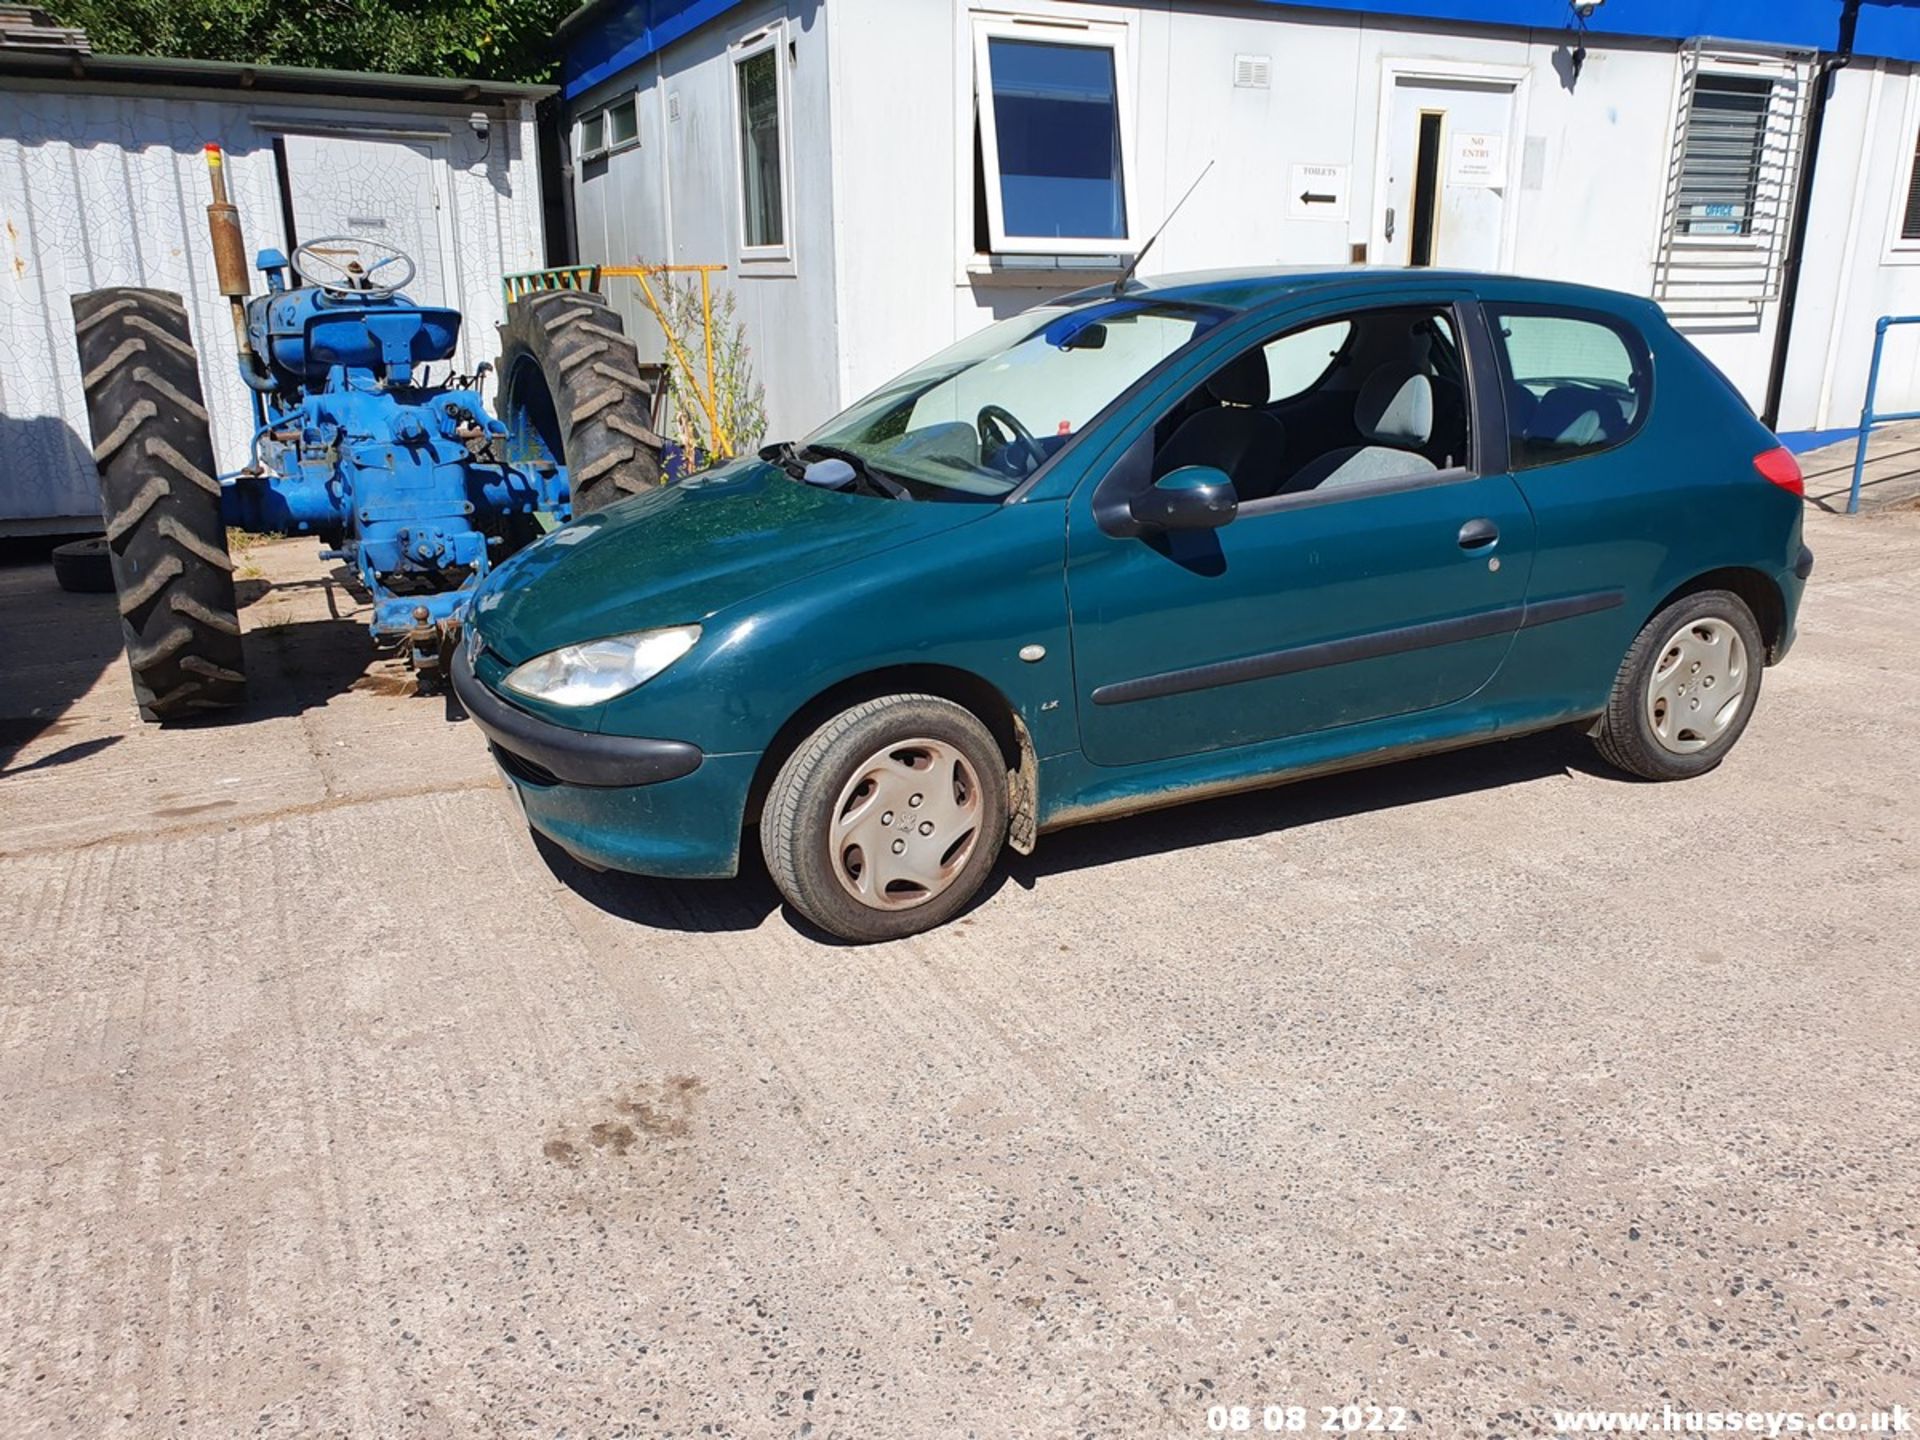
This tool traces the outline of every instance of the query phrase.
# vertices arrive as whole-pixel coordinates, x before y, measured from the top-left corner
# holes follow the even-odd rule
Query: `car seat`
[[[1371,444],[1338,448],[1316,457],[1286,482],[1280,494],[1362,483],[1370,480],[1436,471],[1438,467],[1420,451],[1429,443],[1433,431],[1434,397],[1432,380],[1413,365],[1405,362],[1378,367],[1363,385],[1355,403],[1355,428]]]
[[[1286,432],[1281,422],[1262,408],[1269,397],[1271,385],[1265,351],[1256,347],[1214,373],[1204,386],[1216,403],[1184,419],[1155,456],[1155,479],[1185,465],[1213,466],[1229,474],[1242,500],[1273,494],[1285,450]]]

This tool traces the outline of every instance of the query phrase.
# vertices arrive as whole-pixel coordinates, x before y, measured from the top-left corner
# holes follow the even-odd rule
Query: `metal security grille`
[[[1653,295],[1675,316],[1748,316],[1777,298],[1803,154],[1814,58],[1810,52],[1775,51],[1696,40],[1680,53],[1680,82],[1661,239],[1655,261]]]

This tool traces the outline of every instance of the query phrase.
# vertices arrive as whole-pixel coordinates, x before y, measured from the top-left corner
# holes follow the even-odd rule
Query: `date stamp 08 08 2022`
[[[1254,1405],[1213,1404],[1206,1411],[1206,1427],[1210,1433],[1312,1433],[1349,1435],[1401,1433],[1410,1429],[1411,1413],[1406,1407],[1359,1402],[1340,1405],[1305,1405],[1285,1403]]]

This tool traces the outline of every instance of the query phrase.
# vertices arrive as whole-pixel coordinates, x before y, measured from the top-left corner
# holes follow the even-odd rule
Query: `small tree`
[[[671,403],[670,436],[686,453],[690,465],[700,456],[722,461],[758,446],[765,427],[764,388],[755,380],[742,322],[736,316],[736,298],[731,290],[719,291],[713,298],[710,321],[713,367],[712,395],[708,395],[706,362],[708,317],[704,314],[698,278],[662,273],[649,276],[656,317],[667,337],[667,391]]]

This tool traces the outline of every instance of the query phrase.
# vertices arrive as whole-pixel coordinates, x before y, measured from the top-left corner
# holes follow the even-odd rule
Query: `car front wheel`
[[[997,742],[979,718],[955,703],[930,695],[904,694],[879,698],[848,709],[821,726],[785,762],[769,790],[761,820],[761,848],[781,895],[803,916],[835,936],[862,943],[896,939],[932,928],[951,918],[975,896],[993,869],[1008,827],[1008,768]]]
[[[1613,765],[1648,780],[1687,779],[1716,767],[1744,732],[1758,697],[1764,663],[1764,641],[1752,611],[1740,597],[1726,590],[1709,590],[1682,597],[1654,616],[1639,634],[1623,662],[1594,738],[1600,754]]]

